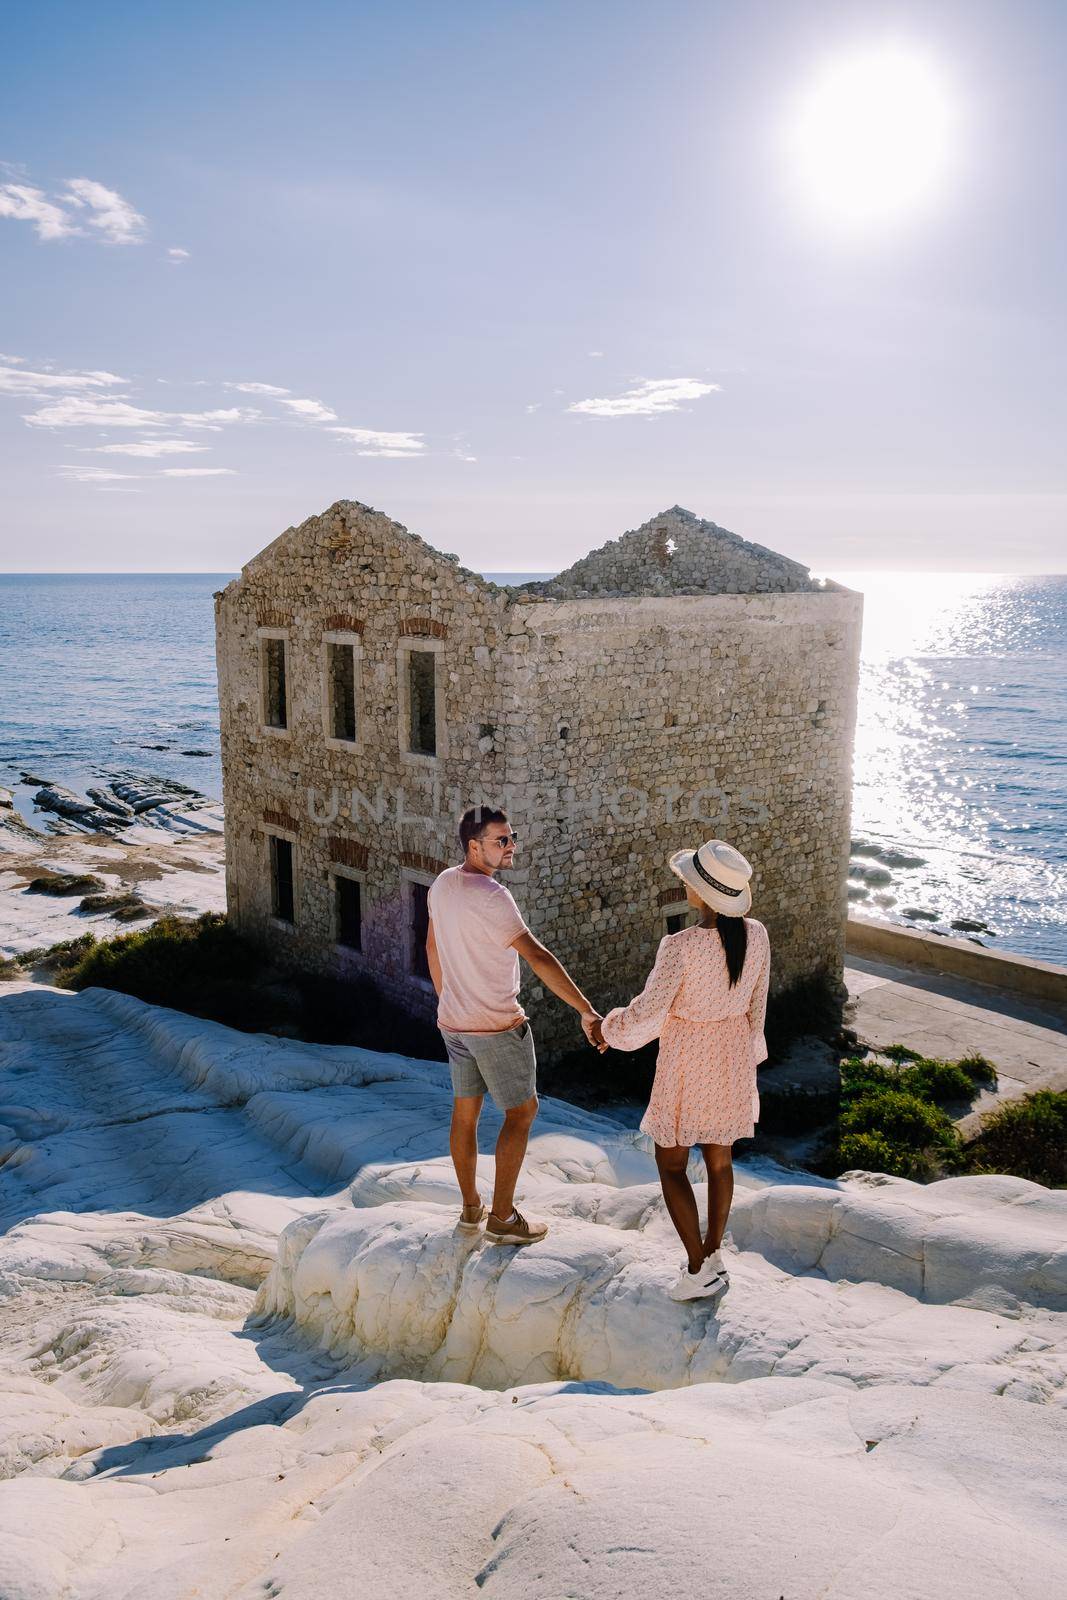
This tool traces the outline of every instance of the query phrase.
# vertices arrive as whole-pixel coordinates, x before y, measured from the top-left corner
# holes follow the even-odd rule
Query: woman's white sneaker
[[[672,1300],[680,1301],[710,1297],[720,1292],[726,1285],[715,1275],[709,1276],[706,1262],[697,1273],[689,1273],[687,1263],[683,1263],[677,1279],[669,1287],[667,1293]]]
[[[704,1264],[705,1272],[713,1274],[722,1281],[724,1288],[729,1286],[729,1273],[722,1255],[721,1250],[717,1250],[705,1259]]]

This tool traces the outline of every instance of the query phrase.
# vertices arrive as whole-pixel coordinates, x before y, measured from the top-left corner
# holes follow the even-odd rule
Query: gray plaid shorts
[[[531,1024],[526,1021],[514,1028],[491,1033],[465,1033],[440,1028],[448,1052],[454,1097],[459,1098],[489,1094],[500,1111],[516,1108],[536,1095],[536,1057]]]

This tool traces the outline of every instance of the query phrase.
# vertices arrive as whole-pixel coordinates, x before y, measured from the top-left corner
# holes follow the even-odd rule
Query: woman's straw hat
[[[696,850],[685,849],[675,853],[669,860],[670,870],[697,893],[719,915],[733,917],[746,915],[751,907],[750,880],[753,868],[740,852],[724,841],[713,839],[704,843]]]

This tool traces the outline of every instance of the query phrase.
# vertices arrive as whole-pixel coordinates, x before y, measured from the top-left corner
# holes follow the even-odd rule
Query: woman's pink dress
[[[658,1037],[660,1042],[654,1085],[641,1127],[658,1145],[729,1144],[752,1135],[759,1111],[755,1068],[768,1055],[763,1033],[770,971],[770,946],[765,926],[747,918],[747,951],[738,984],[730,988],[724,949],[717,929],[694,926],[663,938],[644,990],[628,1006],[612,1009],[602,1022],[604,1040],[613,1047],[632,1051]]]

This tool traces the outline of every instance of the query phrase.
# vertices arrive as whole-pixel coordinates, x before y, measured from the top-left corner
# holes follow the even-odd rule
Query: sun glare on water
[[[834,58],[819,71],[801,94],[787,135],[790,153],[809,203],[822,217],[847,225],[875,224],[901,217],[933,198],[942,186],[951,155],[952,109],[946,88],[936,68],[919,53],[893,44]]]

